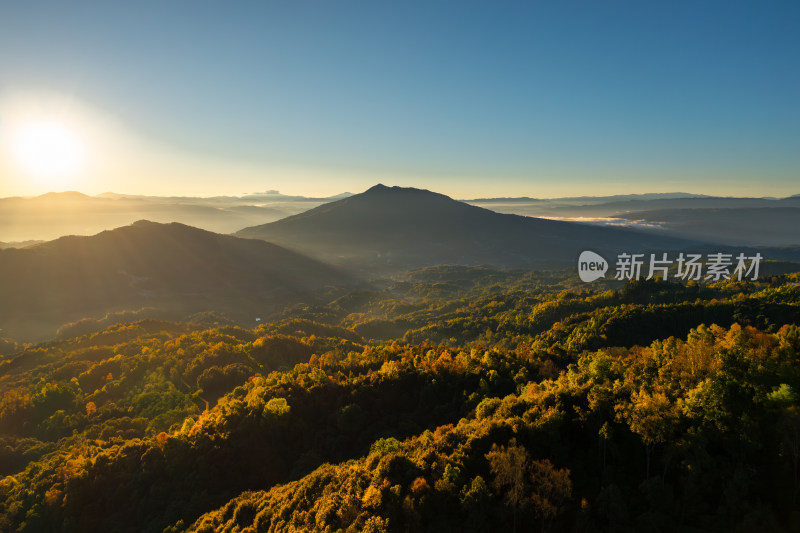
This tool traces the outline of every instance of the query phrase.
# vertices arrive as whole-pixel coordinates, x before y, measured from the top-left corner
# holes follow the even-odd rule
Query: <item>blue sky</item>
[[[461,197],[526,195],[543,197],[683,190],[710,194],[776,196],[800,193],[800,4],[793,2],[356,2],[220,1],[78,2],[11,1],[0,4],[0,122],[8,146],[14,142],[13,126],[30,115],[64,122],[81,140],[85,164],[55,178],[39,179],[2,151],[0,196],[70,189],[155,194],[232,194],[271,189],[311,195],[363,190],[376,182],[422,187]]]

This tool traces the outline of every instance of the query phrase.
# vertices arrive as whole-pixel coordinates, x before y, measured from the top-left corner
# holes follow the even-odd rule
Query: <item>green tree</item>
[[[491,471],[494,477],[493,484],[497,492],[505,492],[505,498],[513,509],[513,531],[516,532],[518,510],[524,506],[527,502],[528,482],[526,474],[530,459],[526,449],[516,444],[516,440],[512,439],[507,447],[494,444],[490,452],[485,455],[489,462]]]
[[[655,445],[666,442],[671,434],[675,430],[680,414],[678,406],[671,402],[663,392],[656,392],[651,394],[644,390],[632,392],[630,403],[617,404],[616,409],[618,413],[629,426],[632,432],[638,434],[645,446],[646,454],[646,478],[650,477],[651,453]]]

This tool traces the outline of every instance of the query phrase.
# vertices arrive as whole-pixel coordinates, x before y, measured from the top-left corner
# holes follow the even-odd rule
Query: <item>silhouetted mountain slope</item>
[[[176,223],[166,224],[142,221],[90,237],[69,236],[25,249],[0,250],[0,328],[24,336],[41,327],[55,327],[68,321],[122,309],[135,309],[143,306],[163,308],[187,313],[211,309],[236,313],[258,308],[266,309],[292,295],[326,285],[347,283],[352,279],[332,267],[267,242],[221,235]]]
[[[443,263],[466,264],[490,264],[498,266],[549,265],[571,264],[584,248],[604,251],[657,249],[662,250],[685,248],[694,244],[687,241],[623,229],[603,227],[502,214],[454,200],[446,196],[425,190],[378,185],[364,192],[275,222],[241,230],[236,235],[265,239],[339,264],[354,264],[389,270]]]

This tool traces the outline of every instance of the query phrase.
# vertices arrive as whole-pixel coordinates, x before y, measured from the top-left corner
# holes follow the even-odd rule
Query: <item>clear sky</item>
[[[235,194],[273,189],[286,193],[314,195],[358,192],[378,182],[427,188],[461,198],[484,196],[556,196],[679,191],[731,195],[782,196],[800,192],[800,2],[674,1],[420,2],[240,0],[232,2],[191,0],[118,2],[6,0],[0,8],[0,196],[40,194],[49,190],[198,195]]]

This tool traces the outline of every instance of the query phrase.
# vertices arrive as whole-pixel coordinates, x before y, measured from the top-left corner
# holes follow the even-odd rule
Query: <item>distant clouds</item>
[[[624,227],[636,228],[650,230],[666,229],[662,225],[642,220],[628,220],[610,217],[539,217],[552,220],[556,220],[605,226]]]

